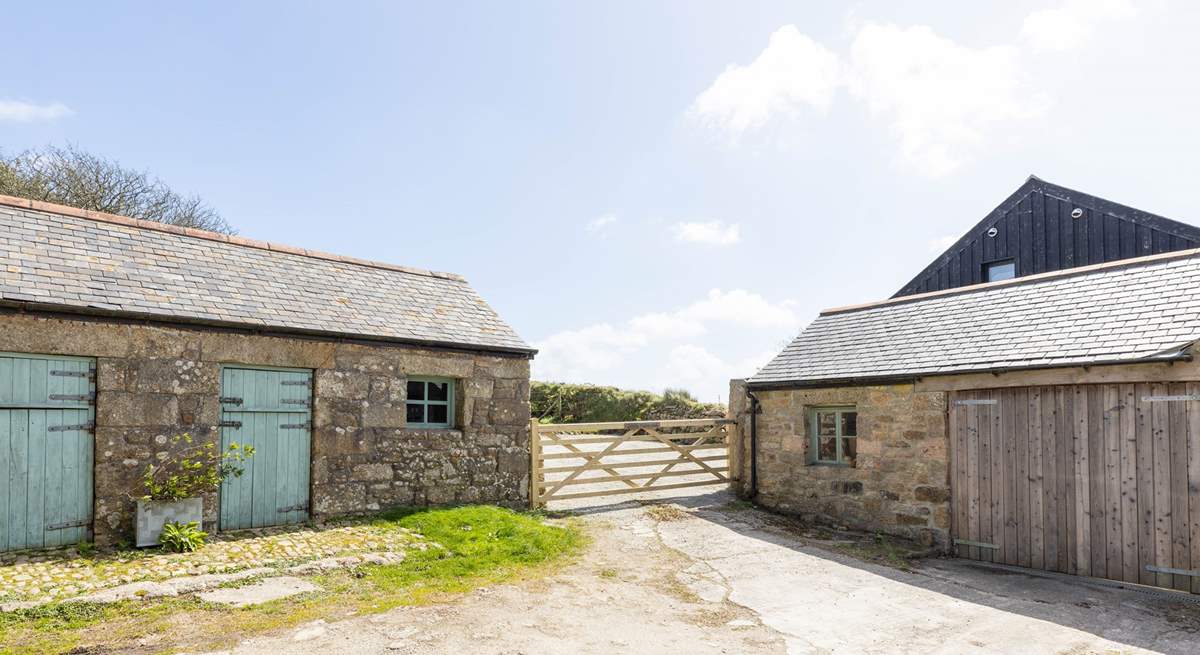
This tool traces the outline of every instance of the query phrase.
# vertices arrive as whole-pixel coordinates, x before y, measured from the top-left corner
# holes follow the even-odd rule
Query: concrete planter
[[[137,501],[136,522],[136,545],[140,547],[157,546],[164,524],[174,522],[185,523],[194,522],[202,526],[203,516],[203,499],[198,497],[175,501],[153,501],[141,500]]]

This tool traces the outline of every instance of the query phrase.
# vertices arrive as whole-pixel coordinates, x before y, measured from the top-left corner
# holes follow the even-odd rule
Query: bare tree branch
[[[63,148],[50,146],[39,150],[28,150],[12,156],[0,155],[0,193],[169,224],[231,234],[236,232],[216,211],[197,196],[184,196],[144,171],[136,171],[122,167],[118,162],[85,152],[74,146]]]

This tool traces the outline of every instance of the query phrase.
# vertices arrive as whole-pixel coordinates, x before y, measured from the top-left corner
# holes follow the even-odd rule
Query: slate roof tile
[[[922,297],[900,298],[870,306],[829,311],[822,314],[765,367],[748,380],[752,384],[831,382],[1015,368],[1145,360],[1173,352],[1200,338],[1200,252],[1188,251],[1173,255],[1109,264],[1098,270],[1065,271],[1050,276],[995,285],[959,288]]]
[[[221,321],[275,329],[372,338],[404,340],[509,351],[533,352],[462,277],[310,253],[304,250],[201,233],[139,226],[127,219],[96,219],[73,215],[74,209],[61,213],[0,204],[0,299],[60,306],[65,310],[101,310],[187,321]]]

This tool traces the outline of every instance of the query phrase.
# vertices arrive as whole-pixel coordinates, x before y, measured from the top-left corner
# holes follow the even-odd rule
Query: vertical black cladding
[[[1135,209],[1031,177],[1015,192],[897,293],[897,297],[976,284],[984,281],[983,270],[988,263],[1012,258],[1015,263],[1017,277],[1147,255],[1200,247],[1200,228]]]

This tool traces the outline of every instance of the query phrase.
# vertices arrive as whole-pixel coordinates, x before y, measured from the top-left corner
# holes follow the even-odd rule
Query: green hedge
[[[531,385],[532,415],[545,423],[560,423],[659,420],[691,418],[717,418],[725,416],[726,410],[722,405],[699,402],[685,390],[668,389],[661,395],[644,391],[629,391],[616,388],[584,384],[571,384],[534,381]]]

